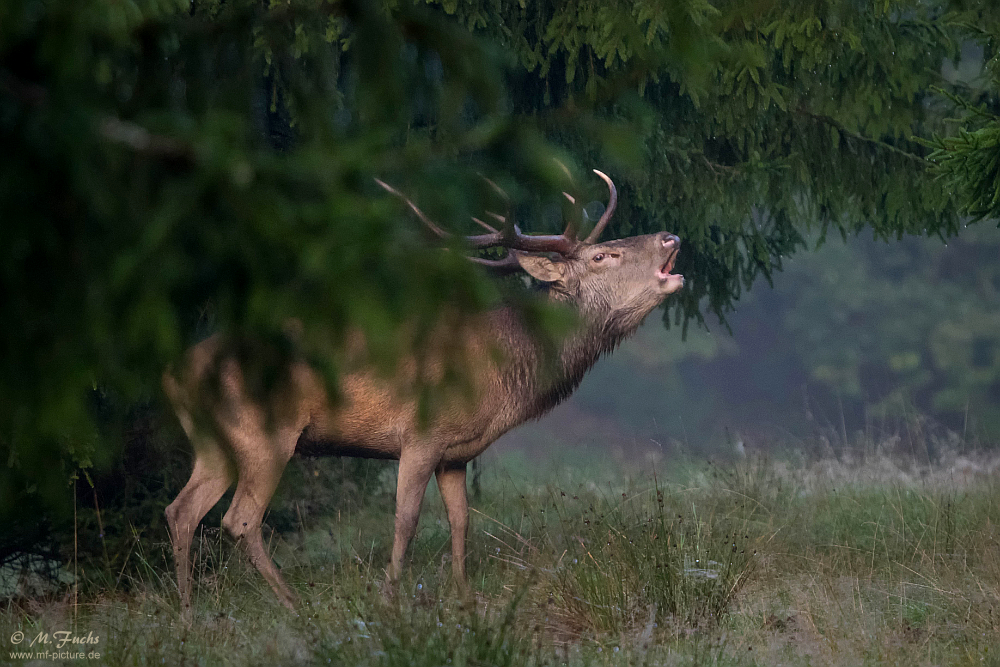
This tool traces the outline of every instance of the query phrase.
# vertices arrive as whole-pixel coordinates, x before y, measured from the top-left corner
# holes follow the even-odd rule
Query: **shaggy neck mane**
[[[531,378],[533,400],[529,408],[529,418],[539,418],[564,400],[575,391],[584,376],[602,355],[610,353],[618,347],[620,343],[635,332],[649,311],[641,312],[627,308],[601,316],[583,315],[584,323],[580,330],[570,335],[553,349],[545,350],[539,344],[536,349],[537,358],[544,363],[521,367],[517,372]]]

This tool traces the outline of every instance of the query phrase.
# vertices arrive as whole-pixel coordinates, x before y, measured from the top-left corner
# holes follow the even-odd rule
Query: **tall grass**
[[[574,628],[579,635],[621,634],[662,623],[689,628],[715,624],[728,612],[731,602],[752,574],[755,563],[756,528],[739,518],[709,510],[707,515],[699,514],[698,506],[686,504],[683,494],[670,493],[657,486],[631,496],[623,491],[620,502],[602,494],[581,511],[564,502],[556,504],[562,532],[550,534],[550,540],[564,548],[554,569],[554,585],[561,608],[559,612],[566,628]]]
[[[525,476],[496,463],[487,468],[472,517],[469,565],[475,595],[467,600],[455,594],[450,577],[447,520],[432,489],[398,594],[387,600],[382,583],[391,540],[391,498],[385,493],[355,494],[345,503],[314,489],[287,494],[277,507],[270,547],[303,601],[297,615],[280,608],[268,587],[216,528],[203,527],[195,541],[196,578],[193,620],[181,618],[165,535],[154,541],[138,532],[127,563],[108,572],[98,561],[85,567],[78,606],[61,594],[8,601],[0,609],[0,664],[9,658],[11,634],[69,629],[101,635],[101,665],[263,665],[288,664],[409,666],[468,665],[719,665],[1000,664],[1000,495],[990,453],[945,455],[915,464],[912,459],[873,451],[862,458],[754,457],[723,465],[686,464],[666,478],[622,469]],[[391,490],[391,467],[357,483]]]

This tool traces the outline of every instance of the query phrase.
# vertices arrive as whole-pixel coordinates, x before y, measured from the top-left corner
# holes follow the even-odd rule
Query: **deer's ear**
[[[539,281],[551,283],[560,281],[565,277],[566,271],[566,266],[565,262],[552,260],[545,256],[519,252],[514,253],[520,265],[527,273]]]

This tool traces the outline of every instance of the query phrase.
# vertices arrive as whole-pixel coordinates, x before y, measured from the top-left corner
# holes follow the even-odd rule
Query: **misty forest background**
[[[497,449],[563,458],[581,448],[637,461],[646,455],[733,456],[738,446],[763,448],[818,438],[836,455],[872,429],[911,434],[916,425],[990,448],[1000,435],[1000,14],[990,3],[936,0],[774,2],[770,0],[423,2],[9,0],[0,5],[0,434],[0,563],[37,552],[65,559],[77,526],[80,555],[118,565],[139,532],[163,539],[162,510],[188,474],[188,448],[159,394],[159,375],[189,345],[215,330],[234,336],[263,392],[288,354],[307,354],[336,386],[337,369],[327,361],[348,327],[360,327],[372,344],[373,361],[387,366],[411,344],[395,334],[401,322],[431,323],[443,303],[473,312],[512,297],[553,336],[566,322],[525,299],[518,281],[491,281],[439,242],[373,185],[375,176],[396,184],[449,230],[471,233],[470,216],[500,205],[480,174],[503,185],[526,232],[554,232],[572,211],[559,196],[564,189],[581,195],[587,221],[599,217],[606,195],[588,170],[596,166],[615,178],[622,202],[605,238],[669,229],[684,239],[678,267],[688,283],[620,352],[596,366],[574,398],[544,421],[508,434]],[[282,332],[288,317],[303,319],[306,335],[292,343]],[[329,468],[348,481],[361,463]]]

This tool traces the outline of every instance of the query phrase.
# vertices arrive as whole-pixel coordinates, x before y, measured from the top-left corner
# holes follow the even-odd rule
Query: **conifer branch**
[[[924,157],[899,148],[885,141],[865,136],[857,132],[851,130],[835,119],[825,115],[814,113],[801,106],[796,112],[800,115],[820,122],[833,127],[843,134],[864,143],[881,148],[911,160],[926,164],[926,161]]]

